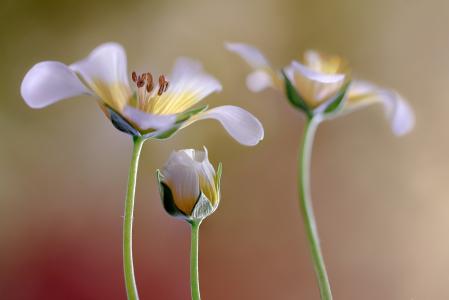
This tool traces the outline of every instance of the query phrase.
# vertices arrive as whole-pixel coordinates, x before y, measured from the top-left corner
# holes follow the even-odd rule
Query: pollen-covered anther
[[[169,84],[169,83],[166,79],[164,75],[160,75],[159,78],[159,87],[158,94],[159,96],[163,94],[163,93],[167,91]]]
[[[146,72],[146,79],[147,83],[146,85],[146,89],[148,93],[152,92],[154,88],[153,79],[153,78],[152,74],[148,72],[147,74]]]

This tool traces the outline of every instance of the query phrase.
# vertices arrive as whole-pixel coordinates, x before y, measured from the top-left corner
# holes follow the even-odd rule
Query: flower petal
[[[89,94],[90,92],[78,78],[74,72],[67,66],[61,62],[51,61],[46,61],[37,64],[28,71],[23,80],[21,86],[21,94],[27,104],[33,108],[42,108],[61,100],[84,94]]]
[[[296,61],[292,61],[291,65],[294,71],[300,74],[308,79],[312,81],[316,81],[324,84],[329,83],[338,83],[344,81],[345,78],[345,74],[335,73],[325,73],[319,72],[307,67],[300,63]]]
[[[259,120],[246,110],[236,106],[225,105],[208,110],[193,117],[183,125],[183,127],[187,126],[198,120],[210,119],[214,119],[220,122],[225,129],[235,140],[244,145],[253,146],[259,143],[264,138],[264,130],[262,125]]]
[[[394,133],[399,136],[404,135],[411,131],[413,129],[415,122],[415,117],[412,109],[405,99],[398,93],[394,91],[386,91],[385,95],[382,98],[386,113],[387,118],[390,120],[391,127]]]
[[[225,47],[230,51],[235,53],[242,57],[252,68],[257,69],[266,68],[270,68],[269,64],[267,60],[261,52],[256,48],[252,46],[242,43],[225,43]]]
[[[296,61],[293,61],[290,66],[294,73],[294,81],[299,93],[311,107],[315,107],[327,100],[336,94],[345,82],[346,74],[330,74],[318,72],[307,67]]]
[[[195,205],[200,194],[198,175],[197,174],[192,166],[187,164],[181,164],[169,163],[162,171],[164,178],[164,183],[171,189],[176,207],[188,215],[190,215]],[[176,155],[174,153],[170,156]],[[171,160],[171,156],[169,160]]]
[[[415,122],[415,118],[413,110],[404,98],[398,93],[392,90],[383,89],[369,82],[358,80],[351,83],[348,95],[348,99],[344,112],[350,112],[370,104],[381,102],[384,106],[386,115],[390,122],[393,132],[398,136],[406,134],[413,129]]]
[[[142,130],[154,129],[158,132],[167,130],[174,126],[176,121],[176,115],[172,114],[173,115],[157,115],[149,113],[144,112],[140,110],[130,106],[126,106],[123,110],[123,116],[136,125]]]
[[[211,93],[221,91],[222,87],[219,81],[204,71],[200,62],[187,58],[178,58],[173,69],[172,75],[168,77],[170,84],[168,90],[160,96],[153,100],[152,111],[157,114],[171,114],[183,112],[195,105]]]
[[[331,55],[325,54],[315,50],[307,50],[304,54],[304,63],[308,68],[313,70],[317,72],[331,74],[342,73],[346,73],[348,70],[346,61],[340,57],[336,55]]]
[[[258,70],[251,73],[247,76],[246,81],[249,90],[253,92],[259,92],[274,85],[272,78],[267,72],[262,70]]]
[[[100,45],[91,52],[88,57],[71,65],[70,68],[75,71],[78,72],[89,85],[94,84],[95,81],[100,81],[107,85],[120,84],[129,85],[128,81],[126,52],[120,44],[110,42]]]

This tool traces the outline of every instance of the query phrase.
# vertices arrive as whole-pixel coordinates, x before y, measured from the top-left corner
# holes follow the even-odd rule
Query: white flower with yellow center
[[[219,166],[217,172],[209,161],[208,158],[207,148],[203,150],[186,149],[184,150],[174,151],[170,156],[168,161],[165,166],[161,171],[157,170],[157,177],[159,184],[160,192],[164,207],[169,214],[173,216],[182,218],[188,221],[195,221],[203,219],[215,211],[220,201],[220,193],[221,163]]]
[[[319,52],[311,50],[305,52],[301,61],[294,61],[281,72],[273,69],[267,60],[259,50],[249,45],[240,43],[226,43],[227,49],[239,55],[253,68],[253,72],[247,76],[247,86],[251,91],[258,92],[268,88],[273,88],[286,93],[291,103],[304,111],[310,116],[319,114],[322,118],[330,118],[342,115],[373,103],[383,103],[386,115],[390,122],[393,132],[398,135],[407,134],[414,126],[415,119],[413,111],[407,102],[395,91],[382,88],[368,82],[351,79],[350,71],[345,61],[336,55],[325,55]]]
[[[100,106],[117,129],[137,137],[162,139],[170,136],[178,130],[187,126],[198,120],[207,119],[214,119],[220,122],[230,135],[241,144],[248,145],[256,145],[263,137],[263,129],[261,124],[252,114],[241,108],[234,106],[226,105],[207,110],[207,106],[195,106],[203,99],[211,93],[220,91],[222,87],[215,78],[204,72],[200,63],[186,58],[180,58],[176,61],[173,71],[170,76],[160,75],[156,77],[149,72],[139,74],[132,72],[133,91],[128,79],[126,54],[122,46],[115,43],[105,43],[93,50],[87,58],[70,65],[54,61],[45,61],[34,65],[25,76],[21,86],[21,94],[28,105],[33,108],[42,108],[61,100],[85,94],[96,96],[99,100]]]

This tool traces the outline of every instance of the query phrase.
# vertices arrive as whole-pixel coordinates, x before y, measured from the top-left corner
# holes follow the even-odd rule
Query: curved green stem
[[[145,140],[141,138],[135,137],[133,139],[133,151],[130,165],[128,181],[128,186],[125,204],[125,211],[123,229],[123,255],[124,271],[126,291],[128,300],[138,300],[139,298],[134,273],[132,249],[132,235],[133,217],[136,183],[139,158],[143,144]]]
[[[332,300],[332,295],[330,285],[320,245],[316,222],[313,210],[310,188],[310,168],[314,136],[320,121],[321,120],[312,118],[308,119],[304,132],[304,135],[298,158],[298,187],[300,195],[299,203],[304,222],[308,240],[310,246],[313,262],[319,286],[320,294],[322,300]]]
[[[198,260],[198,255],[199,233],[199,228],[202,221],[190,221],[191,227],[191,245],[190,268],[190,272],[191,292],[191,296],[192,300],[201,300],[200,293],[199,281]]]

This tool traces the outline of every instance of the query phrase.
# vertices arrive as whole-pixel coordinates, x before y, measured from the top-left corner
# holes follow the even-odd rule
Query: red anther
[[[137,75],[135,71],[133,71],[132,74],[132,78],[133,82],[137,82]]]
[[[166,79],[164,75],[160,75],[159,78],[159,87],[158,94],[159,96],[163,94],[168,88],[169,83]]]

